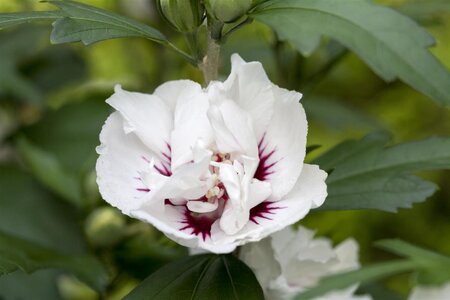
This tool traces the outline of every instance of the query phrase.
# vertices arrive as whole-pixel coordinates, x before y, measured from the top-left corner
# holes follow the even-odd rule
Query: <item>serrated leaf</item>
[[[391,239],[387,240],[383,240],[376,242],[376,246],[401,256],[409,258],[423,267],[419,272],[417,278],[420,284],[443,284],[448,281],[450,281],[450,257],[445,256],[435,252],[425,249],[419,247],[398,239]]]
[[[87,255],[83,256],[73,256],[61,254],[55,251],[46,248],[34,243],[18,238],[0,231],[0,276],[20,269],[26,272],[30,273],[39,269],[54,268],[60,269],[72,273],[99,291],[103,290],[106,286],[108,277],[106,271],[99,261],[95,258]]]
[[[81,182],[72,174],[65,170],[63,168],[58,160],[50,153],[44,151],[29,142],[25,137],[22,136],[17,139],[17,147],[22,157],[36,178],[44,185],[68,201],[76,205],[80,206],[82,201],[81,188]]]
[[[53,26],[54,28],[51,35],[51,41],[56,44],[80,41],[86,45],[100,41],[114,38],[127,37],[143,37],[159,43],[163,43],[167,41],[166,37],[159,31],[152,27],[132,19],[102,9],[72,1],[67,1],[49,0],[48,2],[58,7],[63,17],[54,22]]]
[[[324,206],[318,209],[329,210],[375,209],[390,212],[395,212],[400,208],[411,208],[413,204],[423,202],[437,191],[438,187],[433,183],[423,180],[419,177],[406,175],[400,175],[396,176],[365,176],[349,181],[345,181],[339,184],[328,185],[328,191],[329,195]]]
[[[361,57],[379,76],[388,81],[399,78],[411,86],[434,99],[445,104],[450,104],[450,72],[426,49],[434,44],[434,38],[409,18],[389,8],[378,6],[364,0],[271,0],[258,7],[251,13],[252,17],[272,27],[277,33],[280,39],[290,41],[301,52],[305,55],[311,54],[318,47],[322,34],[338,41]]]
[[[204,255],[191,256],[169,264],[163,267],[151,275],[126,297],[125,300],[158,299],[239,299],[245,300],[260,299],[264,299],[263,292],[251,270],[241,261],[231,255],[218,255],[206,254]]]
[[[385,145],[389,139],[387,135],[382,133],[376,133],[368,136],[358,141],[347,141],[337,146],[314,161],[331,174],[327,177],[328,197],[321,209],[339,210],[344,209],[377,209],[394,213],[399,208],[408,208],[414,203],[423,201],[437,190],[437,185],[407,174],[423,170],[446,169],[450,168],[450,138],[434,137],[420,141],[406,143],[386,148]]]
[[[332,291],[344,289],[356,283],[366,283],[375,281],[382,278],[416,269],[419,267],[416,262],[405,260],[397,260],[363,267],[357,270],[341,273],[326,277],[321,280],[317,286],[299,294],[293,299],[298,300],[309,300],[325,294]]]
[[[34,21],[50,21],[60,17],[59,12],[55,11],[37,11],[33,12],[29,12],[7,13],[0,13],[0,29],[2,29],[11,26]]]

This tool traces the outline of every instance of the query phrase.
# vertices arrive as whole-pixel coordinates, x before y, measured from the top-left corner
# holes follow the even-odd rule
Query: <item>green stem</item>
[[[197,62],[201,59],[200,56],[201,56],[200,53],[198,46],[198,44],[197,31],[194,32],[185,34],[186,39],[194,59],[195,59],[196,63],[197,64],[199,63]]]
[[[177,47],[173,44],[170,42],[168,41],[164,43],[164,44],[179,54],[184,58],[190,63],[195,66],[197,65],[197,62],[195,58],[194,58],[190,55],[185,52]]]
[[[199,68],[202,70],[204,77],[206,87],[212,80],[216,80],[218,76],[218,71],[220,59],[220,41],[223,27],[223,23],[215,22],[208,22],[208,28],[209,30],[206,53],[202,61],[199,65]]]
[[[220,54],[220,47],[219,43],[215,40],[209,37],[208,40],[207,51],[204,57],[202,62],[199,66],[203,73],[206,86],[213,80],[217,79],[218,75],[218,71]]]
[[[252,23],[253,21],[253,19],[249,17],[246,18],[246,19],[232,28],[228,30],[228,31],[224,33],[222,37],[222,41],[226,41],[226,40],[231,34],[248,24]]]

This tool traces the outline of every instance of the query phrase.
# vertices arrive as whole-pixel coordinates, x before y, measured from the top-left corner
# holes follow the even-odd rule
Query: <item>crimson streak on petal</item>
[[[201,235],[204,241],[205,241],[207,237],[211,237],[211,228],[213,224],[217,218],[213,218],[208,216],[203,216],[189,211],[186,206],[184,213],[185,219],[180,222],[186,225],[179,230],[185,230],[190,229],[192,234],[197,235]]]
[[[251,209],[250,212],[250,220],[254,223],[259,225],[257,218],[263,218],[268,220],[272,220],[273,219],[268,216],[275,214],[274,210],[282,209],[286,207],[274,206],[276,202],[264,201]]]
[[[264,145],[265,139],[265,134],[261,139],[258,145],[259,164],[254,176],[257,179],[263,181],[267,180],[269,176],[270,175],[274,173],[273,167],[276,165],[277,161],[270,162],[270,159],[275,152],[275,149],[271,150],[267,150],[267,145],[268,144]]]

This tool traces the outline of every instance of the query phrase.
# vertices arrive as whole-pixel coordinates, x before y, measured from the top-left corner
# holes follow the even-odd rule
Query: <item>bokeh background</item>
[[[49,44],[50,23],[39,23],[0,31],[0,230],[20,236],[65,253],[96,253],[109,268],[112,278],[106,299],[119,299],[150,273],[162,264],[187,254],[186,250],[169,241],[149,226],[124,217],[101,201],[95,182],[95,149],[102,124],[111,110],[105,103],[117,82],[130,90],[149,92],[165,81],[184,78],[202,81],[201,73],[170,51],[144,39],[123,39],[106,41],[86,47],[80,44],[54,45]],[[276,42],[274,34],[264,25],[253,23],[232,35],[222,50],[222,77],[229,73],[229,56],[237,51],[245,60],[260,60],[273,81],[281,86],[304,93],[303,101],[310,122],[308,144],[321,146],[307,157],[311,159],[345,139],[361,137],[370,132],[383,130],[391,132],[393,144],[436,135],[450,135],[450,110],[400,82],[386,83],[379,79],[360,59],[331,40],[324,40],[320,49],[308,58],[301,57],[289,44]],[[375,240],[396,237],[450,256],[450,171],[419,174],[439,184],[440,190],[425,203],[417,204],[411,209],[402,209],[396,214],[370,211],[315,212],[300,222],[337,243],[352,236],[360,243],[361,260],[363,264],[394,258],[371,246]],[[56,270],[47,270],[28,275],[20,271],[0,277],[0,299],[99,299],[97,294],[75,279]],[[377,2],[394,7],[417,20],[437,39],[437,46],[431,51],[450,69],[450,1],[386,0]],[[80,1],[124,14],[148,23],[161,30],[182,48],[186,48],[183,37],[170,29],[159,16],[152,0],[87,0]],[[362,291],[371,291],[380,299],[404,299],[414,283],[409,275],[399,275],[381,283],[361,287]],[[49,9],[50,5],[31,0],[1,0],[0,12]],[[57,168],[65,176],[55,176],[52,168]],[[67,188],[55,188],[55,180]]]

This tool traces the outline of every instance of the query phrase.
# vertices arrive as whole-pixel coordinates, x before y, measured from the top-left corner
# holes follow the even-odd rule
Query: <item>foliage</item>
[[[387,148],[383,148],[390,138],[384,134],[372,134],[358,141],[345,141],[318,158],[314,162],[330,172],[327,181],[329,195],[326,202],[320,209],[378,209],[391,212],[395,212],[398,208],[410,208],[414,202],[423,202],[437,190],[437,185],[423,180],[415,176],[408,175],[408,173],[421,170],[443,169],[450,167],[450,139],[435,137],[420,141],[401,144]]]
[[[173,297],[196,299],[264,299],[262,290],[251,270],[242,262],[233,256],[229,255],[219,255],[204,254],[206,255],[191,256],[167,265],[155,272],[146,279],[124,299],[130,300],[149,299],[165,299]]]
[[[260,59],[278,85],[304,92],[303,102],[310,122],[308,158],[328,172],[328,200],[314,213],[322,227],[333,226],[344,236],[357,229],[364,232],[360,241],[368,263],[360,269],[324,278],[318,286],[298,295],[297,299],[308,299],[358,283],[379,287],[382,292],[400,298],[408,292],[409,286],[402,273],[413,274],[415,284],[435,284],[449,281],[449,257],[400,240],[404,238],[450,255],[450,243],[445,239],[427,238],[430,229],[444,236],[450,235],[448,171],[450,164],[450,114],[444,106],[450,104],[449,39],[449,6],[445,0],[412,0],[401,2],[383,1],[384,5],[362,0],[280,0],[254,1],[225,24],[211,16],[194,32],[175,32],[156,15],[154,6],[139,7],[136,3],[100,0],[79,2],[52,0],[44,4],[26,0],[19,4],[0,3],[0,48],[0,276],[0,298],[59,299],[64,292],[61,274],[70,274],[82,281],[83,288],[106,299],[128,295],[126,299],[185,297],[196,299],[263,299],[262,291],[250,269],[232,255],[206,255],[188,256],[185,248],[176,245],[153,228],[129,219],[101,218],[102,204],[96,187],[94,167],[99,131],[110,110],[104,102],[110,93],[114,82],[132,83],[136,89],[149,91],[165,80],[184,77],[200,80],[199,71],[191,66],[204,68],[203,57],[209,54],[208,37],[222,47],[224,63],[227,55],[238,50],[248,60]],[[402,258],[385,262],[386,255],[368,247],[374,239],[389,238],[397,234],[383,213],[349,211],[345,220],[323,211],[373,209],[394,213],[402,208],[412,208],[413,217],[406,218],[398,239],[375,242],[376,246]],[[54,44],[80,42],[91,46],[85,49],[72,45],[48,45],[51,22],[50,40]],[[24,290],[23,285],[33,290],[31,294]],[[13,26],[37,21],[17,28]],[[414,205],[432,197],[427,203]],[[414,90],[394,79],[400,79]]]

